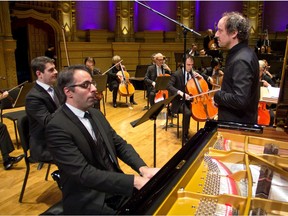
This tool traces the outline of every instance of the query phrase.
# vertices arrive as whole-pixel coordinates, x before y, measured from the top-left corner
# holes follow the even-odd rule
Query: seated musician
[[[191,46],[191,48],[186,51],[186,54],[188,54],[192,56],[199,56],[199,53],[198,48],[196,44],[192,43]]]
[[[261,86],[268,87],[270,86],[275,87],[275,84],[269,75],[265,74],[266,66],[266,64],[264,60],[259,60],[259,81],[261,82]],[[274,122],[275,114],[274,116],[273,108],[275,108],[274,104],[272,105],[268,105],[267,103],[266,107],[269,111],[270,115],[270,126],[273,126]]]
[[[172,105],[171,110],[172,114],[181,113],[183,113],[184,117],[184,126],[183,130],[184,136],[184,143],[188,142],[189,138],[189,134],[190,120],[192,114],[191,111],[191,105],[190,98],[189,94],[185,93],[185,101],[183,101],[183,97],[185,89],[185,87],[188,81],[189,80],[194,76],[198,78],[203,78],[199,74],[194,71],[193,70],[193,65],[194,61],[192,56],[190,55],[186,55],[185,68],[186,66],[185,82],[185,86],[183,81],[184,79],[184,71],[183,67],[182,67],[172,74],[169,82],[167,86],[167,91],[168,89],[170,96],[177,94],[178,96],[172,101]]]
[[[3,165],[4,169],[7,170],[11,169],[13,166],[15,164],[21,161],[24,157],[24,155],[20,155],[15,157],[10,156],[10,153],[15,150],[14,149],[13,143],[9,134],[7,127],[4,123],[0,122],[0,148],[2,157]],[[8,91],[4,91],[3,94],[1,91],[0,96],[0,101],[5,98],[9,95]]]
[[[121,67],[120,63],[121,61],[121,57],[117,55],[114,55],[112,59],[112,67],[108,73],[108,80],[109,90],[112,91],[113,97],[112,102],[113,100],[113,107],[116,108],[117,106],[117,101],[116,103],[118,92],[120,79],[121,73],[117,73],[120,71],[121,71]],[[133,93],[130,97],[130,103],[134,105],[138,105],[137,104],[134,99],[134,95]],[[122,67],[125,71],[125,67],[123,64]]]
[[[221,69],[221,63],[219,58],[213,58],[211,62],[211,67],[208,67],[203,70],[201,74],[205,80],[208,84],[209,89],[211,90],[214,84],[217,85],[221,85],[221,79],[220,79],[224,74],[222,70]]]
[[[147,71],[144,80],[145,85],[146,83],[147,88],[147,92],[149,103],[151,106],[155,104],[155,102],[156,88],[155,90],[157,76],[159,76],[167,74],[171,75],[171,72],[165,68],[163,64],[164,62],[164,56],[160,53],[158,53],[154,55],[155,60],[155,64],[151,65],[147,68]]]
[[[211,45],[213,44],[217,44],[217,39],[216,41],[215,36],[212,29],[208,29],[207,31],[207,35],[204,37],[203,44],[204,50],[207,51],[211,49]]]
[[[88,68],[93,76],[96,75],[101,75],[101,73],[100,69],[96,68],[95,67],[95,63],[96,63],[94,58],[90,57],[86,57],[84,61],[84,63]],[[100,102],[103,97],[103,92],[98,92],[97,90],[96,95],[96,97],[97,99],[94,105],[94,109],[95,108],[100,110]]]

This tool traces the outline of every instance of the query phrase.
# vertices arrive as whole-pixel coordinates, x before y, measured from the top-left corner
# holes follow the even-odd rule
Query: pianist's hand
[[[135,175],[134,178],[134,187],[138,189],[139,191],[149,180],[149,179],[144,177],[138,176]]]
[[[141,176],[145,177],[149,179],[150,179],[161,169],[159,168],[150,168],[146,166],[143,166],[139,168],[139,169]]]

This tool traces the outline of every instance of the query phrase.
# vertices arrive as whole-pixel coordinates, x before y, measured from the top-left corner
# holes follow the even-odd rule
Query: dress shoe
[[[130,102],[130,103],[134,105],[139,105],[134,101]]]
[[[117,104],[115,103],[113,103],[113,107],[116,108],[117,106]]]
[[[3,166],[4,164],[4,169],[7,170],[12,168],[13,164],[15,164],[22,160],[24,157],[24,155],[20,155],[16,157],[9,157],[8,160],[4,161]]]

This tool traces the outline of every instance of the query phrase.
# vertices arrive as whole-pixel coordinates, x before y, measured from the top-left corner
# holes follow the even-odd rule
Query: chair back
[[[97,89],[99,92],[106,91],[107,81],[108,77],[105,73],[105,75],[94,75],[93,77],[93,81],[95,81],[97,85]]]
[[[20,118],[19,118],[17,122],[17,126],[21,142],[21,145],[24,151],[25,155],[25,157],[28,157],[28,152],[30,147],[29,144],[29,123],[27,115],[25,115]]]

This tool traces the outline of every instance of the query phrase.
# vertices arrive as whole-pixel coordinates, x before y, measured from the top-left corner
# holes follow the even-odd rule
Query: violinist
[[[92,76],[99,75],[101,75],[101,73],[100,69],[96,68],[95,67],[95,59],[91,57],[86,57],[84,61],[85,66],[90,70]],[[96,91],[96,98],[95,102],[94,107],[95,108],[100,110],[100,102],[103,97],[103,93],[102,91],[100,92]]]
[[[259,68],[260,74],[259,78],[260,82],[260,85],[264,87],[271,87],[269,86],[275,87],[275,84],[269,75],[265,74],[266,66],[266,64],[264,60],[259,60]],[[266,109],[269,110],[270,118],[270,126],[273,126],[274,122],[274,118],[275,116],[273,110],[273,105],[269,106],[270,105],[266,104]]]
[[[208,29],[207,31],[207,35],[204,37],[203,44],[204,49],[206,52],[212,48],[214,47],[218,47],[217,43],[217,39],[216,41],[215,36],[212,29]]]
[[[226,60],[222,85],[221,90],[216,92],[214,96],[214,101],[218,107],[218,120],[225,121],[230,121],[239,123],[256,124],[258,115],[258,104],[260,92],[259,85],[259,66],[258,59],[254,51],[249,48],[248,43],[250,28],[249,20],[239,13],[237,12],[225,12],[218,23],[218,29],[215,36],[217,39],[220,47],[229,50]]]
[[[92,75],[92,76],[97,75],[101,75],[101,73],[100,69],[96,68],[95,67],[95,63],[96,65],[95,59],[91,57],[86,57],[84,61],[84,64],[89,68]]]
[[[219,58],[213,58],[211,62],[211,67],[209,67],[205,68],[201,74],[204,78],[207,83],[210,90],[212,89],[213,85],[221,86],[222,82],[222,79],[224,74],[222,70],[221,69],[221,63]]]
[[[117,106],[117,101],[116,103],[118,91],[119,87],[119,83],[121,79],[121,73],[117,73],[121,71],[121,66],[120,61],[121,63],[121,57],[117,55],[116,55],[112,57],[112,68],[109,70],[108,75],[108,80],[109,90],[112,91],[113,97],[113,107],[116,108]],[[134,95],[133,93],[130,97],[130,103],[134,105],[138,105],[137,104],[134,99]],[[122,67],[125,71],[125,67],[123,64]]]
[[[151,106],[155,104],[155,102],[156,88],[155,90],[157,76],[168,74],[170,75],[171,73],[164,63],[164,57],[161,53],[157,53],[154,57],[155,61],[155,64],[149,66],[147,69],[144,79],[144,83],[146,84],[147,88],[147,93],[149,101],[149,102]]]
[[[185,74],[186,79],[184,83],[184,71],[183,67],[182,67],[176,71],[176,72],[171,75],[170,80],[167,86],[167,90],[168,90],[170,95],[175,95],[175,94],[179,95],[172,101],[171,113],[174,114],[179,113],[183,113],[184,125],[183,131],[184,135],[184,143],[186,143],[189,139],[189,134],[190,120],[192,115],[191,110],[191,105],[190,98],[189,94],[185,93],[185,102],[183,99],[184,92],[183,91],[185,88],[187,81],[191,79],[193,75],[194,76],[198,79],[202,78],[202,76],[192,70],[194,62],[193,58],[189,53],[186,57],[185,65],[186,69],[186,76]],[[183,112],[184,109],[184,114]]]
[[[20,161],[24,158],[24,155],[20,155],[15,157],[10,156],[9,154],[13,151],[14,151],[14,147],[6,125],[0,122],[0,148],[3,160],[3,166],[5,170],[8,170],[12,168],[14,163],[15,164],[18,163]],[[8,97],[9,94],[8,91],[4,91],[0,96],[0,100],[4,99],[4,98]]]

